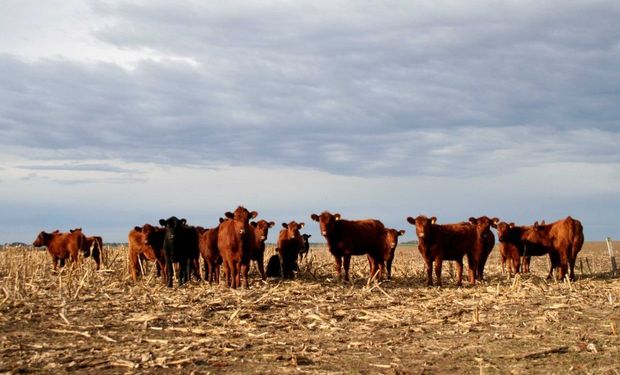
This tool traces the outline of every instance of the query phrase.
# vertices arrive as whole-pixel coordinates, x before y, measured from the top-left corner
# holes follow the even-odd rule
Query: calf
[[[128,234],[128,266],[133,280],[137,281],[138,275],[142,275],[143,270],[140,263],[143,260],[155,261],[159,275],[160,270],[163,276],[163,281],[167,281],[166,271],[167,273],[165,258],[163,250],[163,245],[166,232],[165,228],[153,226],[149,224],[145,224],[141,227],[136,225]]]
[[[311,215],[312,220],[317,221],[320,226],[321,233],[326,239],[330,253],[334,256],[336,273],[338,277],[342,277],[342,269],[344,260],[344,280],[349,282],[349,276],[350,260],[352,255],[368,255],[370,264],[370,278],[380,275],[384,268],[384,259],[383,254],[385,246],[385,226],[378,220],[347,220],[341,219],[340,213],[332,214],[327,211],[325,211],[319,215],[315,214]]]
[[[251,228],[249,220],[254,218],[259,214],[255,211],[249,212],[245,207],[240,206],[232,213],[228,212],[224,215],[229,219],[220,224],[218,235],[217,245],[223,260],[224,268],[227,276],[228,284],[232,289],[241,286],[241,279],[243,275],[244,287],[248,288],[248,282],[247,275],[254,242],[254,232]]]
[[[254,242],[252,247],[252,251],[251,260],[256,262],[257,268],[262,280],[265,280],[266,278],[264,267],[264,263],[265,241],[267,240],[269,228],[271,228],[276,224],[272,221],[268,222],[265,220],[261,220],[257,222],[251,221],[251,228],[254,232]]]
[[[185,219],[179,219],[174,216],[167,219],[159,219],[160,225],[166,229],[163,246],[166,270],[166,285],[171,288],[173,284],[173,263],[178,263],[179,270],[177,276],[179,286],[189,281],[192,270],[196,276],[197,270],[194,265],[199,256],[198,233],[195,227],[187,226]]]
[[[302,234],[303,243],[304,243],[303,249],[299,252],[299,261],[300,263],[303,259],[303,258],[308,256],[310,247],[308,239],[312,236],[308,234]]]
[[[475,273],[477,269],[476,258],[473,250],[476,246],[477,238],[476,228],[469,223],[436,225],[436,217],[427,218],[426,216],[421,215],[415,218],[408,217],[407,221],[416,227],[416,232],[418,239],[418,248],[426,264],[427,278],[427,285],[432,287],[433,283],[432,275],[433,261],[438,286],[441,286],[441,276],[442,262],[445,260],[452,260],[457,262],[457,286],[462,286],[463,257],[467,254],[468,265],[469,281],[471,285],[475,285]]]
[[[298,269],[297,260],[300,252],[303,248],[303,238],[300,233],[299,230],[304,227],[304,223],[298,223],[294,221],[287,223],[282,223],[283,229],[280,231],[277,243],[276,250],[279,257],[282,277],[285,279],[294,279],[294,271]]]
[[[540,225],[536,223],[524,231],[522,238],[527,246],[531,245],[548,249],[552,262],[552,266],[550,271],[550,275],[554,268],[559,268],[560,278],[562,281],[568,272],[570,280],[574,280],[574,267],[576,258],[584,242],[583,229],[581,222],[569,216],[563,219],[550,224]]]
[[[394,229],[386,228],[385,233],[386,238],[384,251],[383,252],[383,258],[386,263],[387,278],[391,280],[391,268],[395,254],[395,251],[398,244],[398,237],[403,235],[406,233],[405,230],[398,230]],[[368,255],[369,265],[371,260]]]
[[[85,257],[92,256],[92,257],[96,264],[96,269],[99,270],[102,261],[103,249],[103,242],[101,236],[90,236],[92,237],[85,236],[85,240],[83,244],[84,249],[82,249]],[[82,228],[76,228],[69,231],[72,233],[78,231],[82,232]]]
[[[57,230],[51,233],[48,233],[44,231],[40,232],[33,243],[34,247],[46,246],[50,255],[51,255],[54,269],[56,272],[58,263],[60,260],[61,267],[64,266],[65,260],[70,258],[73,263],[73,267],[75,268],[79,262],[79,252],[82,251],[84,256],[88,256],[84,252],[84,247],[85,237],[81,231],[69,232],[62,233]]]

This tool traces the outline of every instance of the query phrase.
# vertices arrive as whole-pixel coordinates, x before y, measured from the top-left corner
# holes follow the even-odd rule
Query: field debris
[[[196,281],[170,289],[163,287],[152,264],[143,264],[147,276],[134,283],[127,269],[127,247],[106,248],[110,259],[99,272],[88,261],[75,271],[68,267],[53,273],[48,253],[30,248],[7,248],[0,251],[0,373],[47,373],[86,371],[105,374],[122,372],[239,373],[283,374],[290,373],[381,373],[390,374],[454,372],[464,374],[497,373],[614,373],[620,356],[620,278],[611,277],[602,244],[587,243],[580,255],[587,264],[572,283],[545,280],[547,258],[533,259],[532,273],[513,277],[501,274],[497,250],[492,253],[485,272],[487,281],[456,288],[445,267],[443,287],[426,287],[423,261],[414,245],[398,246],[391,280],[368,280],[368,263],[365,257],[353,257],[350,283],[341,282],[332,275],[332,259],[325,248],[312,247],[309,257],[301,263],[296,280],[288,281],[270,279],[263,283],[254,268],[250,271],[250,289],[231,290],[225,286]]]

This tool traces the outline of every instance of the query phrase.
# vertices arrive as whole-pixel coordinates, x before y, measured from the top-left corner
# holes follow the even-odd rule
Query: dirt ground
[[[444,287],[425,287],[422,258],[414,245],[399,245],[391,281],[367,284],[368,263],[364,257],[354,258],[351,284],[333,278],[332,258],[323,247],[313,247],[308,262],[303,262],[296,281],[260,280],[253,268],[249,290],[231,290],[226,287],[197,282],[167,290],[150,270],[146,278],[134,283],[127,272],[126,247],[107,248],[108,261],[104,270],[95,271],[91,259],[74,271],[70,266],[55,274],[48,253],[30,248],[6,248],[0,251],[0,373],[218,373],[423,374],[445,373],[464,374],[561,374],[620,374],[620,278],[611,278],[609,258],[603,243],[589,242],[578,258],[575,283],[546,281],[547,258],[534,259],[531,274],[512,277],[502,275],[496,249],[486,267],[487,281],[473,286],[455,287],[448,263],[444,267]]]

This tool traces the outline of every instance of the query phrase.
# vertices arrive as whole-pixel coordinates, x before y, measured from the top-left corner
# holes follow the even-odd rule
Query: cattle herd
[[[306,224],[294,221],[283,223],[277,239],[276,254],[269,259],[266,272],[264,268],[265,243],[270,228],[274,228],[275,222],[265,220],[253,221],[259,214],[239,205],[234,212],[226,212],[216,227],[208,228],[188,225],[185,219],[174,217],[159,220],[159,226],[148,224],[132,228],[128,235],[128,265],[133,281],[144,275],[144,261],[155,262],[158,273],[169,288],[173,286],[173,274],[177,278],[179,286],[193,278],[202,279],[199,264],[202,257],[204,279],[210,283],[220,281],[220,267],[224,269],[224,280],[230,288],[248,287],[248,273],[251,263],[255,261],[260,277],[264,280],[268,277],[294,278],[300,261],[309,253],[309,235],[300,233]],[[419,250],[424,260],[427,274],[427,285],[433,285],[433,268],[437,285],[441,285],[441,273],[443,260],[450,260],[456,263],[457,286],[462,284],[463,258],[467,258],[469,284],[483,279],[485,263],[496,242],[491,227],[497,230],[503,272],[506,264],[510,273],[529,272],[530,257],[548,255],[551,265],[548,277],[552,277],[556,268],[560,279],[574,279],[575,259],[584,242],[582,225],[579,221],[570,217],[548,224],[543,221],[529,226],[520,226],[484,216],[453,224],[437,224],[437,217],[420,216],[405,219],[416,229]],[[391,278],[391,268],[399,238],[406,231],[387,228],[378,219],[348,220],[324,210],[321,214],[313,214],[309,217],[319,224],[321,235],[326,239],[328,248],[335,261],[335,273],[348,282],[351,255],[366,255],[369,263],[369,278]],[[57,231],[49,233],[42,231],[34,241],[33,246],[46,246],[51,256],[56,271],[59,260],[62,267],[69,257],[75,266],[79,261],[79,252],[85,257],[92,256],[99,270],[104,249],[101,237],[88,237],[78,228],[65,233]]]

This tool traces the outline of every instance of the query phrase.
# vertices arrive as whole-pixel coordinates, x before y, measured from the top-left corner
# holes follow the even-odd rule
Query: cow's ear
[[[509,223],[509,228],[511,228],[515,227],[515,223],[514,222],[510,222],[512,223]]]
[[[533,225],[534,228],[537,228],[539,225],[538,221],[535,221]]]
[[[335,213],[337,214],[334,214],[334,216],[336,220],[340,220],[341,219],[341,215],[339,213]]]
[[[546,225],[545,220],[542,220],[540,224],[542,227],[542,225]]]
[[[493,217],[495,218],[491,219],[491,226],[495,228],[497,228],[497,224],[498,225],[500,221],[497,217]]]
[[[407,223],[408,222],[413,225],[416,225],[416,222],[414,218],[412,217],[407,217],[406,221],[407,219]]]
[[[256,227],[257,225],[258,224],[254,221],[251,221],[250,224],[251,226]]]
[[[319,220],[319,216],[316,214],[311,214],[311,219],[318,222]]]
[[[270,221],[268,224],[268,227],[271,228],[275,226],[275,222],[274,221]]]
[[[286,223],[282,223],[282,227],[284,228],[288,228],[288,224]]]
[[[431,220],[431,224],[435,225],[434,224],[436,223],[437,219],[437,218],[433,216],[430,220]]]
[[[230,219],[234,218],[234,214],[230,212],[227,212],[223,215],[226,215],[224,216]]]
[[[468,220],[470,223],[475,224],[477,223],[477,219],[473,217],[470,217]]]
[[[134,229],[135,231],[140,232],[142,231],[142,228],[138,226],[135,226]]]
[[[401,230],[399,231],[398,232],[398,236],[401,236],[405,234],[406,232],[405,230]]]
[[[307,237],[308,238],[312,236],[313,235],[306,235]]]
[[[185,218],[182,218],[180,221],[182,225],[186,225],[187,221]]]
[[[254,211],[253,210],[250,214],[250,218],[254,219],[255,218],[258,216],[258,212]]]
[[[166,226],[166,220],[162,219],[161,220],[160,218],[159,223],[161,226]]]
[[[219,219],[219,223],[223,223],[226,219],[225,219],[221,217]]]
[[[304,224],[303,222],[299,224],[299,228],[301,229],[304,228],[305,224],[305,222]]]

